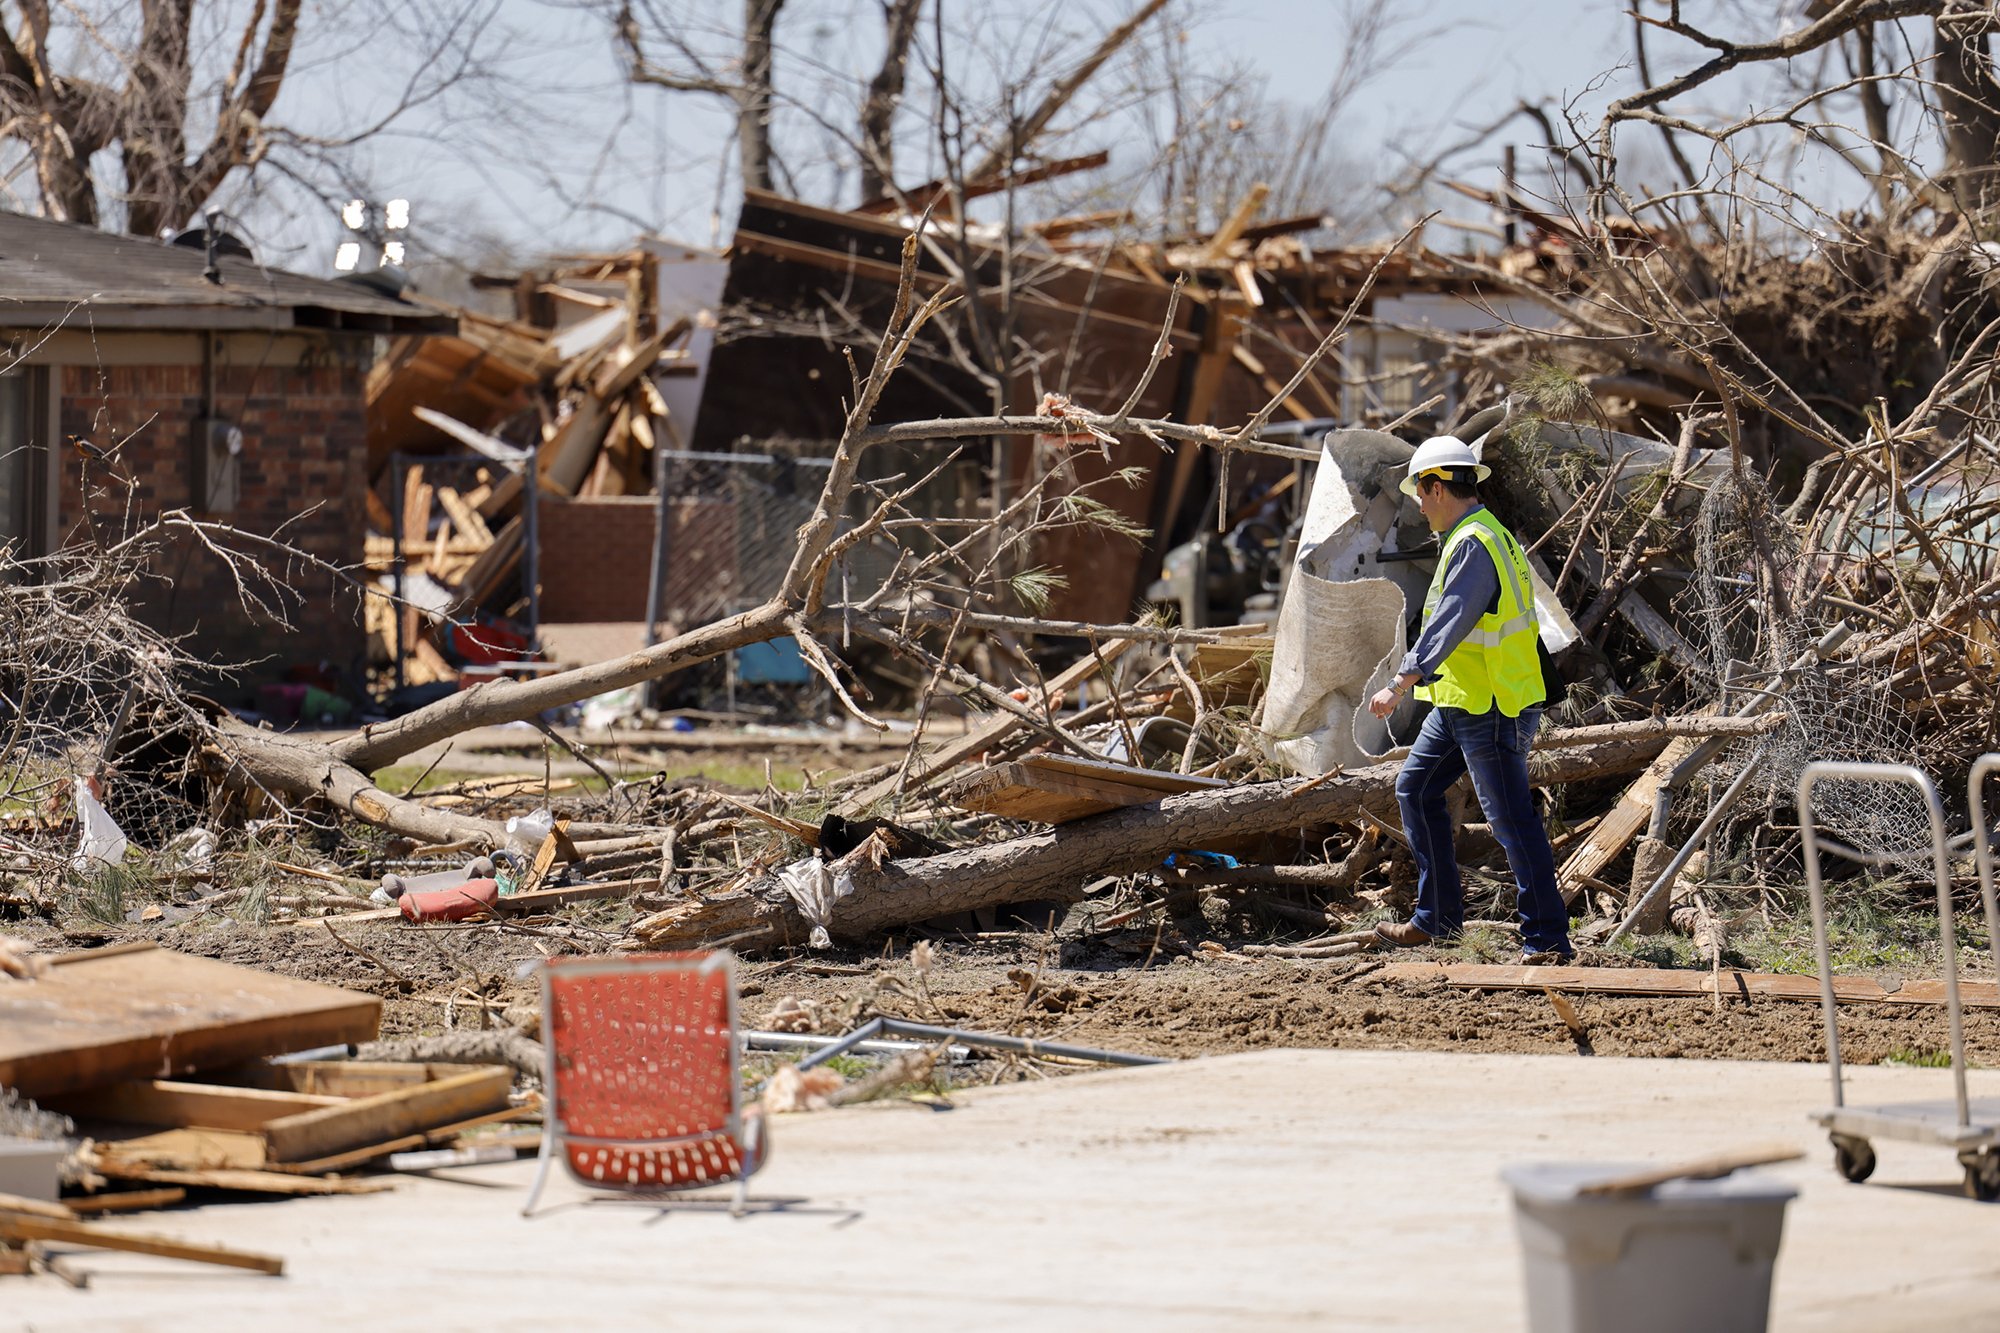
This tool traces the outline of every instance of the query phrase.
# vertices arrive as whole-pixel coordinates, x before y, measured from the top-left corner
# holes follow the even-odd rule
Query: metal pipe
[[[1662,894],[1725,813],[1736,803],[1765,757],[1766,751],[1760,747],[1745,764],[1731,785],[1711,809],[1698,827],[1631,910],[1626,918],[1605,942],[1606,947],[1616,943],[1630,933],[1639,919],[1657,897]]]
[[[1172,1063],[1168,1058],[1126,1053],[1018,1037],[927,1025],[878,1016],[799,1061],[796,1067],[805,1070],[883,1036],[898,1036],[959,1043],[1029,1055],[1125,1066],[1136,1066]]]
[[[812,1068],[855,1048],[882,1035],[885,1021],[879,1016],[873,1019],[800,1060],[795,1067],[802,1071]]]
[[[748,1050],[775,1051],[798,1049],[812,1051],[845,1039],[814,1034],[761,1031],[749,1031],[741,1034]],[[911,1041],[877,1041],[863,1041],[845,1049],[863,1055],[897,1055],[927,1049],[927,1043]],[[954,1045],[947,1052],[948,1059],[959,1063],[970,1056],[969,1048]]]
[[[913,1023],[891,1018],[881,1020],[883,1032],[894,1035],[926,1038],[932,1040],[956,1041],[1024,1054],[1078,1060],[1124,1066],[1135,1066],[1173,1063],[1170,1058],[1109,1051],[1093,1048]]]

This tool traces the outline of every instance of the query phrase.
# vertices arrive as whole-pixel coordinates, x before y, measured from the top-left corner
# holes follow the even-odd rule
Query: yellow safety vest
[[[1532,599],[1532,585],[1525,554],[1514,537],[1483,507],[1468,514],[1445,538],[1423,611],[1427,623],[1436,610],[1454,552],[1461,543],[1476,540],[1483,544],[1498,574],[1500,585],[1495,612],[1482,615],[1476,626],[1439,667],[1437,682],[1416,688],[1416,696],[1438,705],[1480,714],[1495,708],[1510,718],[1546,700],[1537,646],[1538,626]]]

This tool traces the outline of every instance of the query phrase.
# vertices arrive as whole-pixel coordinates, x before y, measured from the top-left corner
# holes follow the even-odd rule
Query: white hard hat
[[[1405,495],[1416,496],[1419,477],[1431,473],[1445,474],[1460,470],[1471,470],[1475,481],[1485,481],[1491,474],[1491,469],[1479,461],[1478,456],[1468,444],[1453,436],[1445,435],[1432,438],[1419,445],[1409,460],[1407,474],[1398,487]]]

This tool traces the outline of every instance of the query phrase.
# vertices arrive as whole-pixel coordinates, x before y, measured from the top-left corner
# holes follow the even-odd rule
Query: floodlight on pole
[[[340,217],[350,236],[337,245],[334,264],[339,272],[353,272],[362,267],[366,253],[372,251],[378,268],[405,265],[407,258],[407,244],[403,239],[390,240],[387,233],[405,231],[410,227],[410,204],[407,199],[397,198],[378,204],[362,199],[350,199],[340,209]]]

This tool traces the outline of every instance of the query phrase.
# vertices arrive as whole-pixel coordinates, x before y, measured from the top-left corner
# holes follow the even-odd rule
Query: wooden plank
[[[972,774],[947,789],[944,799],[963,808],[1052,824],[1061,824],[1114,809],[1155,802],[1168,795],[1229,786],[1221,779],[1193,777],[1116,764],[1094,762],[1066,756],[1041,755]]]
[[[158,1184],[288,1196],[343,1195],[377,1193],[393,1188],[392,1182],[290,1174],[285,1172],[244,1169],[189,1170],[146,1166],[107,1159],[98,1166],[99,1173],[109,1178]]]
[[[1104,782],[1123,787],[1136,787],[1163,794],[1182,794],[1190,791],[1221,788],[1233,785],[1226,780],[1212,777],[1201,777],[1106,761],[1092,761],[1073,755],[1052,753],[1030,756],[1020,762],[1042,774],[1058,774],[1081,779]]]
[[[285,1264],[279,1258],[217,1247],[189,1244],[169,1238],[106,1230],[78,1222],[0,1216],[0,1236],[13,1241],[43,1240],[159,1256],[195,1262],[248,1269],[272,1275],[281,1275]]]
[[[1207,263],[1218,263],[1228,259],[1230,248],[1261,212],[1271,190],[1266,183],[1258,182],[1253,184],[1225,222],[1209,239],[1200,252],[1198,262]]]
[[[99,1156],[132,1166],[195,1170],[230,1169],[261,1169],[269,1163],[268,1148],[261,1134],[255,1131],[177,1128],[129,1138],[100,1140]]]
[[[271,1119],[344,1103],[344,1098],[163,1080],[123,1082],[57,1099],[50,1107],[74,1118],[114,1121],[133,1124],[256,1132]]]
[[[1027,724],[1014,713],[1000,713],[953,741],[911,763],[908,781],[911,791],[931,777],[985,751]],[[1045,681],[1048,700],[1052,700],[1098,673],[1100,657],[1106,667],[1133,645],[1130,640],[1116,639],[1100,645],[1096,654],[1087,654],[1055,677]],[[870,786],[848,801],[848,814],[861,813],[895,792],[897,780],[893,775]]]
[[[72,958],[31,980],[13,981],[0,990],[0,1082],[36,1099],[135,1078],[158,1078],[240,1063],[260,1056],[374,1039],[379,1029],[381,1000],[372,996],[152,947]]]
[[[1572,966],[1543,967],[1415,962],[1392,964],[1376,975],[1386,980],[1437,982],[1456,987],[1486,989],[1553,989],[1592,994],[1707,998],[1715,993],[1718,975],[1707,970],[1578,967]],[[1718,973],[1723,995],[1819,1002],[1821,995],[1816,977],[1747,972],[1727,968]],[[1835,977],[1835,998],[1838,1003],[1943,1004],[1942,982],[1910,983],[1891,993],[1865,977]],[[2000,1009],[2000,986],[1990,982],[1961,982],[1961,999],[1965,1008]]]
[[[1584,842],[1566,857],[1557,874],[1565,903],[1572,902],[1592,878],[1599,878],[1607,867],[1649,826],[1659,788],[1675,769],[1701,742],[1700,738],[1677,738],[1636,778]]]
[[[477,550],[482,550],[493,543],[493,534],[477,510],[452,487],[439,487],[436,492],[436,500],[445,509],[457,531]]]
[[[62,1203],[24,1197],[0,1191],[0,1214],[35,1217],[63,1220],[74,1220],[77,1215],[73,1209]]]
[[[425,482],[423,466],[412,466],[406,474],[402,512],[402,533],[405,541],[423,541],[428,535],[433,496],[432,487]]]
[[[1272,637],[1260,635],[1221,642],[1196,644],[1190,656],[1189,672],[1201,687],[1205,703],[1211,708],[1252,703],[1265,687],[1270,671],[1275,642]]]
[[[349,1170],[393,1153],[444,1144],[470,1130],[540,1115],[541,1107],[539,1100],[531,1104],[510,1108],[420,1133],[413,1134],[319,1159],[286,1165],[285,1170],[308,1174]]]
[[[140,1211],[168,1207],[185,1201],[186,1189],[177,1187],[119,1191],[67,1199],[68,1207],[79,1216]]]
[[[503,1108],[512,1088],[512,1070],[504,1066],[478,1066],[449,1077],[275,1120],[264,1126],[263,1133],[273,1162],[294,1162],[326,1156]]]

